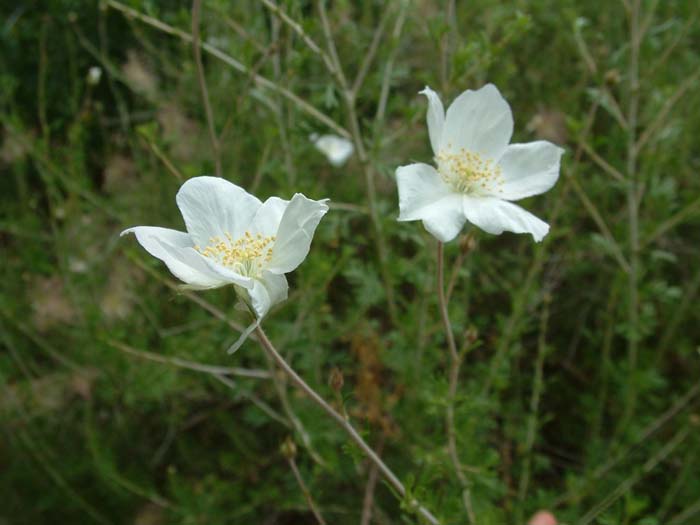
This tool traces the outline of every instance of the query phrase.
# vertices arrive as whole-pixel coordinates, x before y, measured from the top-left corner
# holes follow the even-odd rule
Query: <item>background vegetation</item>
[[[516,142],[545,138],[566,147],[561,179],[553,190],[524,204],[552,225],[551,234],[538,246],[525,236],[491,236],[470,229],[446,247],[451,317],[464,356],[455,408],[459,456],[477,524],[521,524],[538,508],[550,508],[563,523],[674,525],[700,523],[699,359],[700,137],[700,28],[697,2],[539,0],[527,2],[332,1],[326,8],[343,75],[330,73],[323,56],[333,58],[316,3],[281,0],[280,7],[297,25],[286,23],[270,2],[206,0],[202,7],[203,64],[219,151],[212,147],[191,43],[192,17],[190,2],[46,0],[3,4],[0,10],[0,250],[0,419],[0,523],[269,524],[315,523],[291,466],[278,449],[288,436],[296,443],[295,465],[328,524],[360,523],[369,507],[374,524],[418,522],[334,425],[275,373],[254,340],[232,357],[225,353],[245,319],[235,310],[233,289],[182,294],[163,265],[117,233],[131,225],[183,226],[173,197],[187,177],[216,172],[263,198],[297,192],[333,201],[304,264],[291,276],[290,299],[272,311],[264,324],[272,340],[303,376],[349,416],[413,492],[447,523],[467,523],[461,484],[448,457],[445,418],[449,357],[437,307],[435,242],[418,223],[399,224],[394,171],[399,164],[431,160],[421,88],[428,83],[448,101],[465,89],[495,82],[514,108]],[[350,133],[363,147],[344,167],[333,169],[308,139],[312,133]],[[336,368],[345,382],[337,395],[327,381]],[[91,66],[103,69],[99,83],[87,81]],[[354,88],[355,97],[346,97],[342,82]]]

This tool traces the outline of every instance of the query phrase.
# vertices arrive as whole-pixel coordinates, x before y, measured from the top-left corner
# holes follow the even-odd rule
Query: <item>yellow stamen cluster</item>
[[[227,232],[225,238],[213,237],[209,239],[209,244],[203,249],[198,246],[194,248],[203,255],[245,276],[258,276],[262,271],[263,265],[272,261],[273,247],[276,237],[259,234],[253,235],[247,230],[243,236],[236,240]]]
[[[501,167],[491,160],[483,158],[477,153],[462,148],[456,149],[449,148],[439,152],[435,159],[438,166],[438,170],[444,181],[456,191],[467,194],[478,194],[493,193],[499,190],[503,183]]]

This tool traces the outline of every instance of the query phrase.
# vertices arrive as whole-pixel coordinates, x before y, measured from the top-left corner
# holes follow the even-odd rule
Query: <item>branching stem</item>
[[[453,468],[462,488],[462,499],[470,523],[474,524],[476,522],[472,506],[468,480],[459,459],[456,441],[455,419],[454,408],[462,359],[458,351],[448,313],[444,282],[444,244],[438,240],[437,249],[437,280],[439,308],[447,339],[450,357],[449,378],[449,387],[446,414],[446,422],[448,451]]]
[[[404,486],[395,474],[391,471],[377,454],[365,441],[348,420],[333,408],[295,372],[270,341],[261,327],[257,327],[255,332],[260,343],[268,354],[289,379],[325,412],[332,419],[343,429],[371,462],[375,464],[389,485],[402,497],[406,497],[407,492]],[[420,504],[416,499],[412,498],[409,503],[414,510],[432,525],[439,525],[440,521],[427,509]]]

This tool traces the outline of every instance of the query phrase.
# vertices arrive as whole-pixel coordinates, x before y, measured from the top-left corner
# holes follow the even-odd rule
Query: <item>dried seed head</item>
[[[280,446],[280,451],[283,456],[287,459],[292,459],[296,456],[297,450],[296,445],[292,438],[288,436]]]
[[[329,385],[336,393],[340,392],[344,384],[344,377],[342,371],[338,367],[334,367],[331,371],[329,377],[329,382],[328,380]]]

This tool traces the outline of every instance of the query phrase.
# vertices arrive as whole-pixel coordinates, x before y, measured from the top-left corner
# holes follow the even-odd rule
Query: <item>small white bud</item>
[[[319,136],[314,134],[309,137],[318,150],[326,156],[328,160],[333,166],[338,167],[342,166],[354,152],[354,147],[351,141],[345,138],[335,135],[323,135]]]
[[[87,80],[88,84],[92,86],[96,86],[100,82],[102,74],[102,69],[98,66],[94,66],[89,69],[87,76]]]

